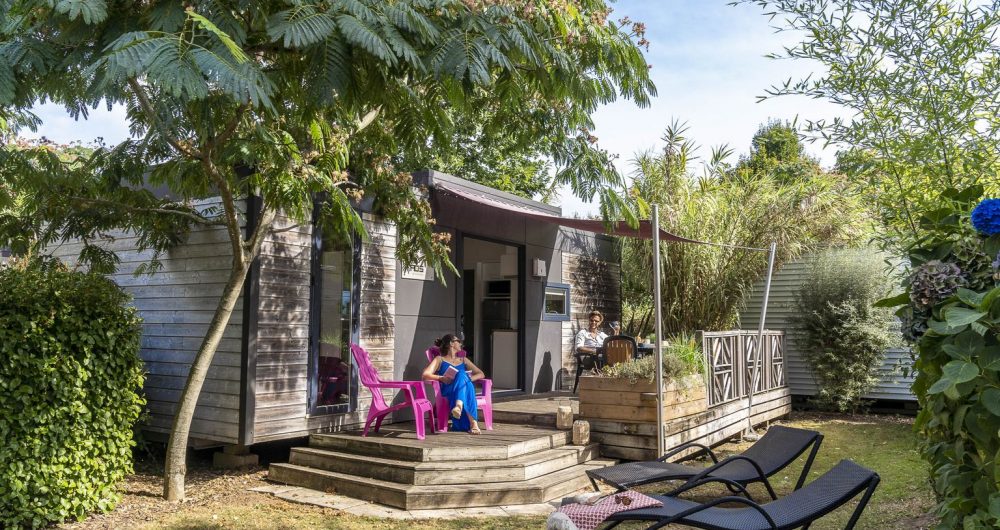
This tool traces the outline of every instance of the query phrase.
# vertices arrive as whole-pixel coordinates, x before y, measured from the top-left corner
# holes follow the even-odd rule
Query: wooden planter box
[[[633,384],[627,379],[609,378],[593,376],[579,378],[579,417],[591,422],[591,438],[601,444],[602,455],[614,458],[649,459],[657,457],[656,450],[655,424],[657,417],[655,384],[643,380]],[[693,375],[678,381],[667,383],[664,390],[663,421],[667,422],[702,413],[708,409],[706,386],[702,375]]]

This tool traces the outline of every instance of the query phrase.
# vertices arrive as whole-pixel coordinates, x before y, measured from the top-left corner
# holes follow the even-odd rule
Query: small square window
[[[570,317],[570,286],[567,284],[560,284],[552,283],[546,285],[545,292],[545,297],[543,307],[543,320],[554,321],[568,321]]]

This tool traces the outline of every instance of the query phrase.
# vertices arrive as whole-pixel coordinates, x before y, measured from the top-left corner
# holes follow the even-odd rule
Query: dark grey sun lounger
[[[652,522],[648,529],[660,528],[672,523],[686,525],[709,530],[783,530],[803,527],[807,528],[809,524],[848,502],[863,491],[863,495],[844,530],[852,530],[870,499],[880,480],[878,474],[848,460],[843,460],[833,468],[807,485],[779,499],[762,505],[740,496],[723,497],[703,504],[667,496],[652,496],[664,503],[663,507],[631,510],[619,512],[610,516],[605,522],[610,524],[603,528],[610,529],[625,521],[645,521]],[[718,507],[719,504],[737,503],[742,506],[728,508]]]
[[[767,479],[794,461],[812,445],[812,448],[795,488],[799,489],[804,483],[823,438],[821,434],[815,431],[773,425],[763,436],[743,453],[720,461],[711,449],[703,445],[691,442],[675,447],[657,460],[626,463],[599,469],[586,471],[595,489],[599,490],[597,481],[603,481],[621,490],[652,483],[675,480],[687,481],[669,493],[674,495],[708,481],[725,483],[732,492],[741,492],[748,495],[745,488],[749,483],[762,482],[773,500],[777,496]],[[699,454],[694,453],[676,462],[665,462],[669,458],[694,447],[708,453],[714,465],[706,467],[687,465],[680,463]]]

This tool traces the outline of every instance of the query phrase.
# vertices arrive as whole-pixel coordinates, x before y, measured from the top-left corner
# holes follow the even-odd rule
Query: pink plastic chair
[[[487,430],[492,430],[493,421],[492,408],[492,379],[482,379],[473,383],[481,386],[481,393],[476,393],[477,408],[483,412],[484,423]],[[448,399],[441,394],[440,383],[436,381],[431,381],[435,397],[435,407],[436,428],[438,432],[447,432],[447,428],[450,409]],[[433,346],[424,352],[429,362],[433,362],[434,357],[440,355],[440,350],[437,346]],[[462,351],[456,355],[463,357],[467,354]]]
[[[425,434],[424,413],[428,414],[432,432],[436,432],[435,427],[432,406],[426,395],[422,381],[383,381],[379,379],[378,373],[372,364],[368,352],[359,346],[352,343],[351,350],[356,363],[362,384],[370,390],[372,395],[372,402],[370,407],[362,436],[367,436],[370,426],[374,420],[374,433],[378,431],[385,416],[397,410],[410,407],[413,411],[418,439],[424,440]],[[381,393],[382,388],[400,389],[406,398],[403,403],[391,406],[387,405]]]

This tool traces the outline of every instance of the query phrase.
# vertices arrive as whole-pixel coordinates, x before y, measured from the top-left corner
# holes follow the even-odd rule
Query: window
[[[554,321],[568,321],[570,318],[570,288],[569,284],[552,283],[548,283],[545,289],[545,296],[543,308],[543,320]]]
[[[353,408],[352,404],[356,401],[357,391],[352,366],[353,362],[350,350],[356,311],[354,289],[356,253],[352,238],[342,232],[324,233],[314,224],[313,274],[311,328],[312,355],[314,360],[311,364],[313,400],[316,409],[322,409],[322,413],[346,412]]]

